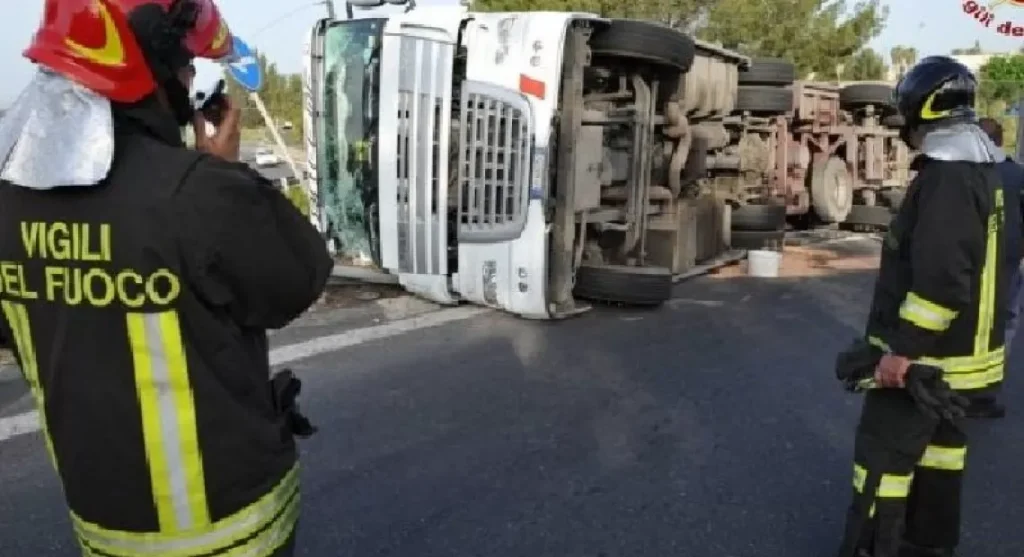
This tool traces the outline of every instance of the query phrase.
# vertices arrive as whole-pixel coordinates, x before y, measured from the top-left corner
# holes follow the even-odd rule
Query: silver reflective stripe
[[[168,366],[168,358],[165,350],[159,314],[144,314],[142,318],[145,329],[146,344],[150,353],[150,362],[151,378],[155,389],[160,418],[160,430],[166,462],[166,473],[167,483],[170,489],[169,497],[180,529],[190,529],[196,526],[196,521],[189,507],[188,490],[185,477],[184,462],[181,446],[181,435],[177,418],[174,393],[174,386]]]
[[[142,428],[153,497],[161,531],[170,532],[200,528],[209,524],[209,512],[206,500],[206,490],[196,422],[195,407],[178,317],[175,311],[157,313],[128,313],[126,318],[142,421]]]

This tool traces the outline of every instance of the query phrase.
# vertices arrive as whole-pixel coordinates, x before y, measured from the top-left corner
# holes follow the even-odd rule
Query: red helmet
[[[46,0],[42,24],[24,55],[32,61],[66,77],[113,101],[127,103],[139,101],[157,89],[156,80],[129,22],[133,10],[146,4],[156,4],[168,13],[189,2],[195,10],[194,24],[185,32],[182,46],[190,56],[217,59],[224,58],[232,53],[233,39],[213,0]]]

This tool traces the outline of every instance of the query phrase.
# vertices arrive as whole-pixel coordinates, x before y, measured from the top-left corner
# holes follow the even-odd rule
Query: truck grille
[[[398,259],[400,272],[423,274],[447,274],[447,223],[449,163],[447,159],[451,100],[451,74],[449,61],[454,53],[453,45],[411,37],[401,37],[400,44],[399,88],[397,98],[397,163],[395,169],[397,180],[398,224]]]
[[[460,153],[458,183],[459,200],[458,207],[460,241],[502,241],[517,238],[525,225],[529,196],[529,167],[532,142],[530,106],[518,93],[481,83],[464,82],[461,99]]]

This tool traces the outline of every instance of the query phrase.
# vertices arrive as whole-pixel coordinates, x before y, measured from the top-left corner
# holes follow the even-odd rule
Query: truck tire
[[[796,69],[794,64],[788,60],[776,58],[753,58],[749,68],[739,71],[738,80],[739,85],[780,85],[787,86],[793,84],[796,79]]]
[[[590,46],[593,56],[605,55],[618,56],[644,60],[673,67],[683,72],[689,71],[695,58],[695,45],[692,38],[669,27],[646,21],[623,19],[614,19],[606,28],[596,31],[590,40]]]
[[[731,215],[731,226],[733,230],[754,231],[776,231],[784,229],[786,224],[786,207],[782,205],[761,205],[749,204],[733,209]]]
[[[846,109],[853,109],[860,108],[867,105],[874,105],[879,108],[883,108],[889,110],[894,110],[893,97],[894,90],[891,86],[882,84],[854,84],[841,89],[839,97],[841,108]]]
[[[616,265],[599,265],[583,264],[576,270],[576,280],[573,293],[580,298],[594,301],[639,306],[657,306],[670,299],[672,294],[673,278],[670,270],[662,267],[640,267]]]
[[[892,129],[898,129],[903,127],[905,123],[905,120],[903,116],[899,114],[892,114],[882,118],[880,124],[885,127]]]
[[[782,249],[785,239],[785,230],[769,231],[733,230],[731,233],[731,246],[733,249],[750,250],[759,250],[763,249],[778,250]]]
[[[887,228],[894,216],[894,212],[889,207],[879,206],[853,205],[847,216],[844,225],[851,226],[860,226],[874,228]]]
[[[811,171],[809,175],[810,182],[811,202],[815,213],[824,223],[841,223],[846,219],[853,205],[853,186],[851,177],[844,161],[836,157],[830,157],[812,164]]]
[[[900,209],[905,197],[905,191],[901,190],[888,190],[882,192],[882,197],[885,201],[886,206],[895,213]]]
[[[794,100],[793,91],[788,88],[784,88],[768,86],[739,86],[738,90],[737,99],[735,107],[737,111],[743,111],[758,114],[781,114],[793,110]]]

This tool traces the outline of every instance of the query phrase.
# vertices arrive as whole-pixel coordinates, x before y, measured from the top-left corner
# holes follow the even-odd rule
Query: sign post
[[[250,97],[264,121],[282,157],[287,163],[296,179],[301,183],[302,177],[281,136],[274,121],[258,93],[263,83],[262,71],[255,55],[250,46],[239,37],[233,36],[235,60],[226,65],[227,70],[236,83],[248,91]],[[310,204],[309,211],[309,217],[312,223],[319,228],[319,213],[318,208]]]

